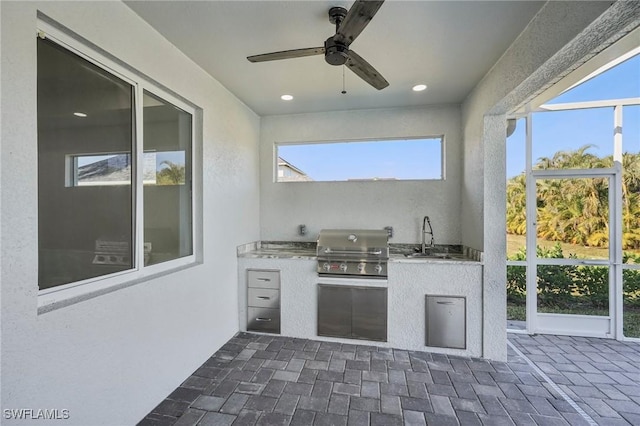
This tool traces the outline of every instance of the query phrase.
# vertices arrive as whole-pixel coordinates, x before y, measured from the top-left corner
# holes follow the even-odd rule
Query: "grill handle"
[[[324,251],[325,254],[334,254],[343,255],[362,254],[375,255],[377,256],[382,254],[382,250],[377,250],[365,252],[348,251],[348,250],[343,251],[339,250],[333,250],[330,248],[325,248]]]

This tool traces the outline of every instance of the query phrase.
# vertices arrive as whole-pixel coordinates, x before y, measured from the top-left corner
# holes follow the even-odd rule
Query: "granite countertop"
[[[237,250],[238,257],[253,258],[282,258],[305,259],[316,260],[316,242],[278,242],[260,241],[239,246]]]
[[[441,245],[435,247],[436,255],[425,257],[406,257],[407,254],[414,253],[420,249],[420,244],[390,244],[390,262],[411,263],[482,263],[482,253],[469,248],[458,245]],[[242,245],[237,248],[237,257],[250,258],[271,258],[316,260],[316,242],[270,241],[259,241]]]

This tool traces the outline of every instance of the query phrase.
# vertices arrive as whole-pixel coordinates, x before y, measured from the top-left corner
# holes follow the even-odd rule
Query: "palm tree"
[[[164,166],[161,170],[157,172],[157,183],[160,185],[176,185],[185,183],[185,165],[179,165],[170,161],[166,160],[161,162],[161,165]]]
[[[518,235],[524,235],[526,232],[526,177],[524,173],[522,173],[509,180],[507,184],[507,232]]]
[[[537,231],[540,238],[550,240],[590,246],[604,247],[608,246],[609,220],[608,180],[603,178],[578,178],[574,179],[545,179],[537,181]],[[622,181],[623,203],[623,249],[640,249],[640,154],[624,153],[623,158],[623,174]],[[572,151],[559,151],[551,157],[543,157],[534,165],[534,169],[608,168],[613,166],[613,156],[601,158],[588,152],[592,145],[586,145]],[[526,176],[522,174],[510,179],[507,184],[507,233],[524,234],[526,229]]]
[[[623,246],[627,246],[631,248],[640,248],[640,154],[623,153],[622,159],[623,177],[622,181],[623,215]]]

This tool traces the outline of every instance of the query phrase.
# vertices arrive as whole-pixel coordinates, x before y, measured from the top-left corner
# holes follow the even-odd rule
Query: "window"
[[[159,263],[192,254],[192,206],[190,182],[191,170],[192,117],[188,113],[145,91],[143,98],[144,114],[144,147],[154,153],[144,153],[144,166],[152,171],[144,186],[144,241],[148,251],[145,255],[145,265]]]
[[[444,179],[443,166],[443,137],[428,138],[334,142],[294,143],[276,144],[276,182],[344,181],[420,180],[432,179],[439,180]]]
[[[138,272],[158,263],[163,270],[193,261],[193,214],[192,179],[193,109],[148,83],[137,75],[115,67],[103,65],[103,58],[94,61],[48,33],[46,38],[37,38],[38,58],[37,100],[38,104],[38,150],[39,290],[68,288],[68,284],[93,282],[97,279]]]

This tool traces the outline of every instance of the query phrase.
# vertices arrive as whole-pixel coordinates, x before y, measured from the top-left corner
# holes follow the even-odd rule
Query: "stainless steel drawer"
[[[248,283],[248,287],[279,289],[280,287],[280,276],[279,271],[257,270],[247,270]]]
[[[248,307],[248,319],[247,330],[251,331],[255,331],[275,333],[280,333],[280,309]]]
[[[260,288],[256,288],[248,287],[248,306],[250,307],[279,308],[279,290],[271,289]]]

